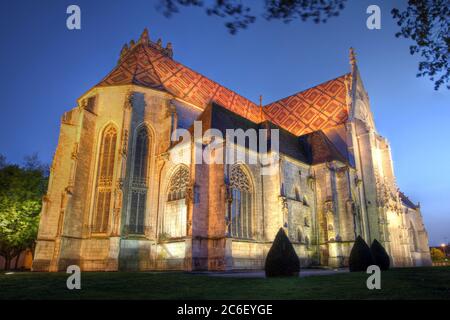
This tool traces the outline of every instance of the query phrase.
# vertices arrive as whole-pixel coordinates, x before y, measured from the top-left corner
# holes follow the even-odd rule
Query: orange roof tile
[[[232,111],[253,121],[260,122],[260,115],[259,106],[244,97],[177,62],[156,48],[154,44],[148,45],[141,43],[137,43],[122,57],[118,64],[97,86],[105,86],[127,84],[134,84],[166,91],[177,97],[204,109],[210,103],[214,101]]]
[[[263,108],[265,113],[261,116],[260,107],[253,102],[210,79],[173,60],[171,54],[171,49],[163,49],[160,44],[151,42],[148,38],[148,34],[145,30],[139,41],[135,44],[131,44],[130,49],[125,48],[118,65],[96,86],[104,86],[128,84],[134,84],[164,91],[203,109],[211,102],[215,102],[245,118],[257,123],[268,120],[298,136],[311,132],[335,126],[346,121],[348,116],[348,110],[346,102],[346,89],[345,80],[351,78],[350,73],[267,105]]]
[[[266,105],[264,109],[266,117],[276,124],[299,136],[311,132],[332,127],[341,124],[347,120],[348,116],[348,109],[346,99],[347,89],[345,83],[346,79],[350,80],[351,75],[347,74],[326,82],[319,85]]]

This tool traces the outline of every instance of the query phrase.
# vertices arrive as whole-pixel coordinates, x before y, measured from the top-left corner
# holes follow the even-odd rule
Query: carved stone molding
[[[196,193],[198,192],[198,188],[193,180],[186,186],[186,192],[185,197],[186,205],[188,205],[196,203],[197,194]]]
[[[159,161],[166,162],[170,160],[170,154],[169,152],[166,152],[159,154],[157,158]]]
[[[333,201],[331,200],[326,200],[324,203],[324,210],[326,213],[330,213],[334,214],[334,210]]]
[[[238,189],[244,191],[251,192],[251,185],[248,176],[247,176],[239,165],[236,165],[231,168],[231,172],[229,182],[229,186],[232,188]]]
[[[288,227],[288,216],[289,212],[288,201],[286,197],[281,195],[278,197],[281,208],[281,209],[283,216],[283,227],[286,228]]]
[[[132,91],[128,91],[126,94],[125,102],[124,104],[124,108],[127,110],[132,110],[135,96],[134,98],[135,93]]]
[[[78,149],[79,145],[78,143],[74,143],[73,149],[71,155],[71,159],[74,160],[78,159]]]
[[[122,178],[118,178],[120,179],[117,179],[116,184],[116,189],[123,190],[124,186],[124,182]]]
[[[314,184],[316,181],[316,177],[312,175],[309,175],[307,178],[307,183],[310,189],[312,190],[314,188]]]
[[[172,117],[172,115],[176,113],[176,106],[173,100],[169,100],[167,103],[167,105],[165,117],[167,118]]]
[[[122,209],[123,193],[122,191],[123,185],[122,179],[118,179],[116,183],[116,188],[114,194],[114,202],[113,213],[111,231],[111,236],[117,236],[119,235],[120,223],[120,218]]]
[[[128,131],[126,128],[123,132],[121,140],[121,144],[122,148],[121,147],[121,152],[124,157],[126,157],[128,152]]]

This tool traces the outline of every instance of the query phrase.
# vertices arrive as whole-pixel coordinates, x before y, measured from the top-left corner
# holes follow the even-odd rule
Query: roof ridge
[[[163,87],[165,87],[161,79],[161,77],[156,68],[154,65],[154,63],[151,58],[147,53],[147,49],[146,51],[144,46],[144,54],[145,54],[147,58],[150,63],[151,67],[155,73],[158,78],[159,81]]]

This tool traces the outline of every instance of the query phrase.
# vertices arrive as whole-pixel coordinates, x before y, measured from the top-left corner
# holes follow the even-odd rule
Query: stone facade
[[[351,73],[300,93],[293,98],[308,106],[302,117],[292,123],[289,108],[294,105],[285,101],[260,107],[174,61],[171,45],[163,49],[160,42],[150,42],[146,30],[137,43],[124,46],[117,67],[99,84],[80,97],[77,106],[63,115],[58,144],[52,165],[48,192],[44,198],[33,268],[36,272],[65,270],[68,265],[77,264],[84,270],[230,270],[263,268],[265,257],[279,228],[284,227],[304,267],[316,265],[339,267],[347,265],[349,254],[356,236],[360,235],[369,243],[376,238],[386,247],[395,266],[429,265],[428,239],[419,208],[397,190],[388,140],[379,135],[375,127],[367,94],[363,86],[353,53],[351,57]],[[195,119],[212,119],[221,109],[226,110],[236,129],[244,122],[249,126],[259,126],[268,121],[284,131],[280,139],[279,172],[273,175],[262,175],[262,164],[196,164],[192,159],[212,141],[189,141],[177,144],[170,140],[176,128],[191,129]],[[251,157],[253,150],[235,144]],[[181,156],[183,163],[174,163],[173,155]],[[313,110],[321,113],[313,118],[308,116]],[[316,88],[321,88],[318,98],[313,95]],[[291,149],[286,139],[294,141]]]

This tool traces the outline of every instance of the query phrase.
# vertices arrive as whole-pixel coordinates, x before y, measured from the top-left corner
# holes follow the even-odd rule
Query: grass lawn
[[[116,272],[108,273],[86,272],[81,274],[81,290],[67,290],[66,285],[66,280],[69,275],[65,273],[33,273],[27,272],[10,274],[0,273],[0,299],[450,299],[450,267],[425,267],[423,268],[403,268],[382,272],[381,281],[381,290],[368,290],[366,286],[366,280],[369,275],[362,273],[347,273],[299,278],[245,278],[215,277],[203,274],[192,274],[180,272],[151,272],[129,273]]]

